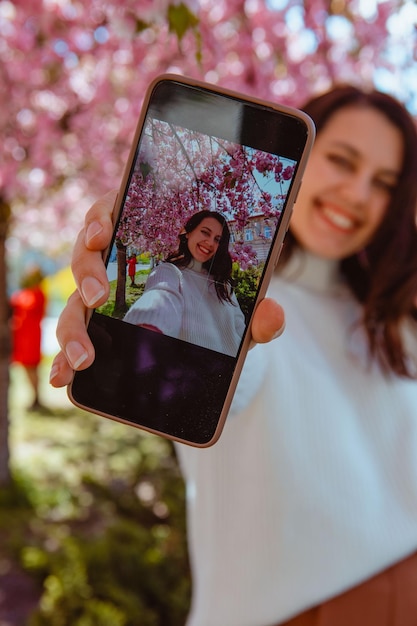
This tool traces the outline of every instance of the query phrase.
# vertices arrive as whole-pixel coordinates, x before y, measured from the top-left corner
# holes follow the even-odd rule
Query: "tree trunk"
[[[10,455],[9,446],[9,418],[8,403],[9,381],[9,370],[11,346],[10,333],[10,313],[8,301],[7,286],[7,277],[5,245],[10,214],[10,206],[0,199],[0,487],[4,487],[8,485],[11,479],[9,465],[9,459]]]
[[[120,241],[116,241],[117,255],[117,282],[115,300],[114,315],[117,317],[123,317],[127,310],[126,299],[126,247]]]

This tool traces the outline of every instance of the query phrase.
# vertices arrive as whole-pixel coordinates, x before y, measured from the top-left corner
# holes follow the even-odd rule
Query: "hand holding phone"
[[[300,112],[259,102],[184,78],[168,76],[156,80],[149,90],[114,213],[115,226],[112,243],[107,253],[107,270],[112,289],[110,298],[92,314],[88,330],[96,351],[95,361],[89,368],[76,374],[70,388],[70,397],[79,406],[168,437],[198,446],[212,445],[220,434],[250,340],[249,327],[258,302],[263,298],[269,278],[276,262],[314,133],[311,121]],[[126,259],[129,254],[140,260],[139,293],[133,293],[126,281]]]

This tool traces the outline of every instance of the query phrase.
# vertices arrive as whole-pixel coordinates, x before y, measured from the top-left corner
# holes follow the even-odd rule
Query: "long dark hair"
[[[231,303],[231,293],[232,281],[231,277],[232,269],[232,260],[229,252],[230,232],[227,222],[223,215],[217,212],[208,210],[203,210],[194,214],[189,218],[184,227],[184,231],[179,236],[179,244],[178,249],[167,257],[166,261],[172,263],[181,268],[187,267],[192,262],[193,258],[188,246],[187,235],[196,229],[205,218],[213,218],[217,220],[222,227],[222,232],[218,248],[215,255],[210,259],[203,263],[203,267],[213,279],[217,295],[220,301]]]
[[[413,119],[404,106],[392,97],[375,90],[367,92],[350,85],[341,85],[320,96],[313,98],[301,107],[314,120],[318,135],[333,114],[344,107],[352,106],[373,108],[383,114],[400,132],[403,140],[404,150],[403,164],[399,179],[382,222],[364,251],[341,260],[340,269],[357,300],[363,305],[363,324],[366,330],[371,355],[377,358],[385,372],[392,372],[400,376],[411,377],[415,376],[407,363],[407,355],[401,330],[403,320],[417,321],[417,231],[416,220],[417,198],[417,131]],[[281,263],[285,264],[298,244],[294,236],[289,231],[285,243]]]

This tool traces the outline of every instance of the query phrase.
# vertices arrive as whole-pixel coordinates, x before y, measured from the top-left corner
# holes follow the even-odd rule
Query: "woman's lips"
[[[211,254],[211,250],[200,245],[198,247],[200,251],[201,252],[206,256],[210,255]]]
[[[355,228],[357,226],[357,222],[350,216],[344,212],[334,208],[327,205],[322,205],[320,210],[325,219],[334,226],[340,230],[342,230],[345,232],[352,232]]]

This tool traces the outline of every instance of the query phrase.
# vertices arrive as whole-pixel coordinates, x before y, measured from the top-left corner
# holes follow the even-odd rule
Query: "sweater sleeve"
[[[162,263],[152,270],[148,277],[143,295],[133,304],[124,318],[126,322],[137,325],[151,325],[157,328],[164,334],[177,338],[181,328],[184,300],[181,291],[181,271],[171,263]]]
[[[248,352],[239,380],[229,413],[229,417],[237,415],[247,408],[261,388],[267,369],[268,364],[267,357],[267,352],[264,345],[257,345]]]
[[[234,308],[234,317],[235,329],[238,336],[242,337],[245,330],[245,318],[235,294],[233,293],[231,297]]]

